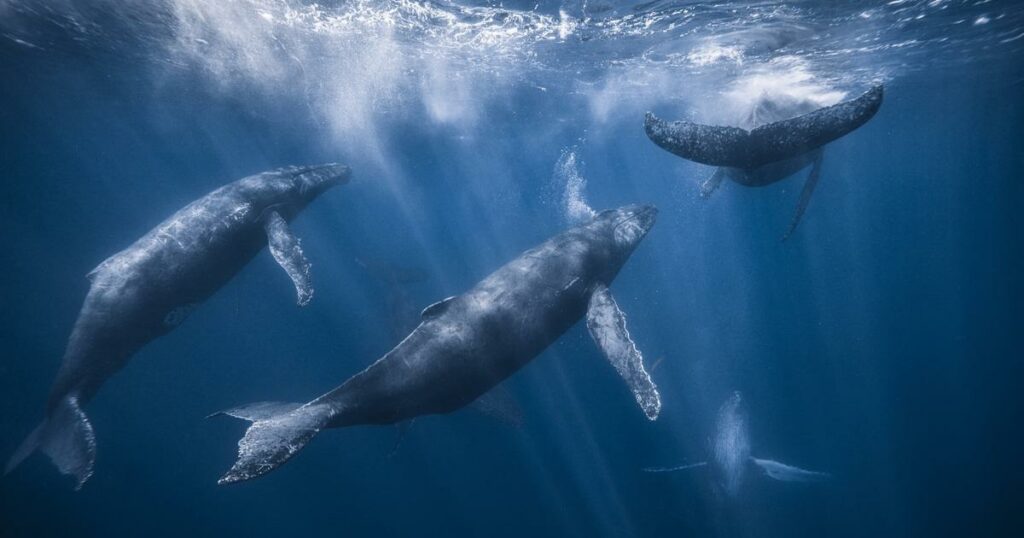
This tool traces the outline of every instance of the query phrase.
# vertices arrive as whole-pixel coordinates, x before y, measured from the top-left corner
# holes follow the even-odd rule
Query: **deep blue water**
[[[1024,218],[1023,9],[1011,2],[937,2],[750,4],[653,3],[621,6],[554,2],[461,5],[361,1],[314,7],[295,1],[113,3],[63,1],[54,3],[0,2],[0,298],[0,453],[5,459],[36,424],[88,284],[84,274],[182,206],[229,181],[278,166],[338,161],[353,166],[353,182],[322,195],[292,225],[313,265],[316,295],[309,307],[296,308],[293,287],[265,251],[176,330],[142,349],[87,407],[99,441],[95,474],[80,492],[40,454],[0,481],[0,535],[513,536],[1018,536],[1024,530],[1020,425],[1024,423]],[[395,427],[363,427],[325,431],[286,466],[256,481],[225,487],[215,481],[233,462],[243,422],[202,417],[226,407],[259,400],[306,401],[334,387],[396,344],[388,290],[358,259],[418,269],[427,277],[404,287],[413,311],[468,288],[517,254],[569,226],[563,200],[569,154],[594,209],[645,201],[660,207],[659,221],[611,286],[663,397],[662,417],[649,423],[580,324],[503,385],[523,412],[518,429],[470,411],[418,419],[394,454]],[[727,183],[706,201],[697,192],[711,168],[681,160],[654,146],[642,132],[643,111],[714,122],[750,93],[779,91],[825,99],[829,91],[855,96],[875,81],[886,84],[885,104],[871,122],[827,147],[821,180],[796,235],[781,243],[805,174],[757,190]],[[701,460],[718,405],[735,389],[745,394],[754,453],[834,475],[823,485],[755,481],[742,501],[724,512],[699,474],[650,475],[641,468]]]

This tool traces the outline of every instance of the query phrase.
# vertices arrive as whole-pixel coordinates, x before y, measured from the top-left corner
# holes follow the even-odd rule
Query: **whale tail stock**
[[[218,484],[228,484],[252,479],[267,473],[283,464],[306,445],[327,423],[332,415],[332,408],[328,405],[312,403],[308,404],[273,402],[258,402],[212,414],[210,417],[224,415],[253,422],[238,444],[238,457],[232,468],[218,480]]]
[[[58,402],[57,406],[49,412],[47,418],[31,432],[7,462],[4,473],[8,474],[36,450],[40,450],[48,456],[61,473],[74,476],[76,480],[76,490],[80,489],[92,474],[96,451],[94,431],[76,396],[68,396]]]

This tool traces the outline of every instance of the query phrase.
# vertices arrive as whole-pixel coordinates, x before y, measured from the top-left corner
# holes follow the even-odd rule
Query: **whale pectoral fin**
[[[696,463],[670,467],[650,467],[642,469],[645,472],[659,473],[664,472],[672,472],[688,470],[703,467],[708,464],[705,462],[698,462]]]
[[[395,456],[406,438],[416,418],[396,423],[396,437],[395,442],[387,457],[391,458]]]
[[[783,241],[787,240],[795,230],[801,219],[808,205],[819,178],[823,157],[820,153],[817,158],[813,161],[812,167],[801,193],[796,210],[789,227],[781,240]]]
[[[661,403],[657,388],[644,368],[642,355],[630,337],[624,315],[619,308],[607,287],[600,284],[590,297],[587,315],[587,326],[593,338],[608,359],[633,392],[638,403],[650,420],[656,419],[660,411]]]
[[[706,199],[720,186],[725,176],[724,168],[718,167],[712,175],[700,185],[700,192],[701,198]]]
[[[775,461],[755,458],[751,458],[751,461],[760,468],[769,477],[778,481],[797,482],[816,482],[825,480],[831,477],[828,473],[805,470]]]
[[[523,411],[519,403],[514,396],[503,384],[499,384],[479,397],[469,405],[470,409],[482,415],[496,420],[508,426],[518,429],[523,426]]]
[[[292,280],[296,289],[298,306],[306,306],[312,298],[314,290],[312,285],[310,269],[311,265],[305,257],[301,248],[300,240],[292,234],[286,221],[276,211],[272,211],[265,217],[264,226],[268,239],[269,250],[277,262],[286,272]]]

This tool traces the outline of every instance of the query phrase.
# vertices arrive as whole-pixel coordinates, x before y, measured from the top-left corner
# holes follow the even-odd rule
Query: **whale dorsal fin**
[[[312,285],[310,271],[311,265],[305,257],[301,248],[300,241],[291,232],[285,219],[275,211],[271,211],[265,216],[264,226],[268,239],[268,245],[272,255],[293,281],[297,294],[297,302],[299,306],[305,306],[311,300],[314,290]]]
[[[426,307],[421,314],[421,318],[424,320],[430,319],[436,317],[446,311],[449,306],[451,301],[456,297],[454,296],[450,296]]]
[[[592,336],[606,357],[633,392],[639,405],[650,420],[657,419],[661,406],[660,397],[656,387],[643,365],[643,357],[632,340],[626,327],[625,318],[605,284],[599,284],[590,297],[587,315],[587,326]]]

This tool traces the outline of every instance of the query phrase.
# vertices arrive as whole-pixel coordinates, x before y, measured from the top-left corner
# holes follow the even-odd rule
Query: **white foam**
[[[579,223],[593,218],[596,214],[585,199],[586,179],[580,174],[575,151],[568,149],[563,151],[555,166],[552,180],[558,184],[564,184],[562,199],[565,219],[571,223]]]

